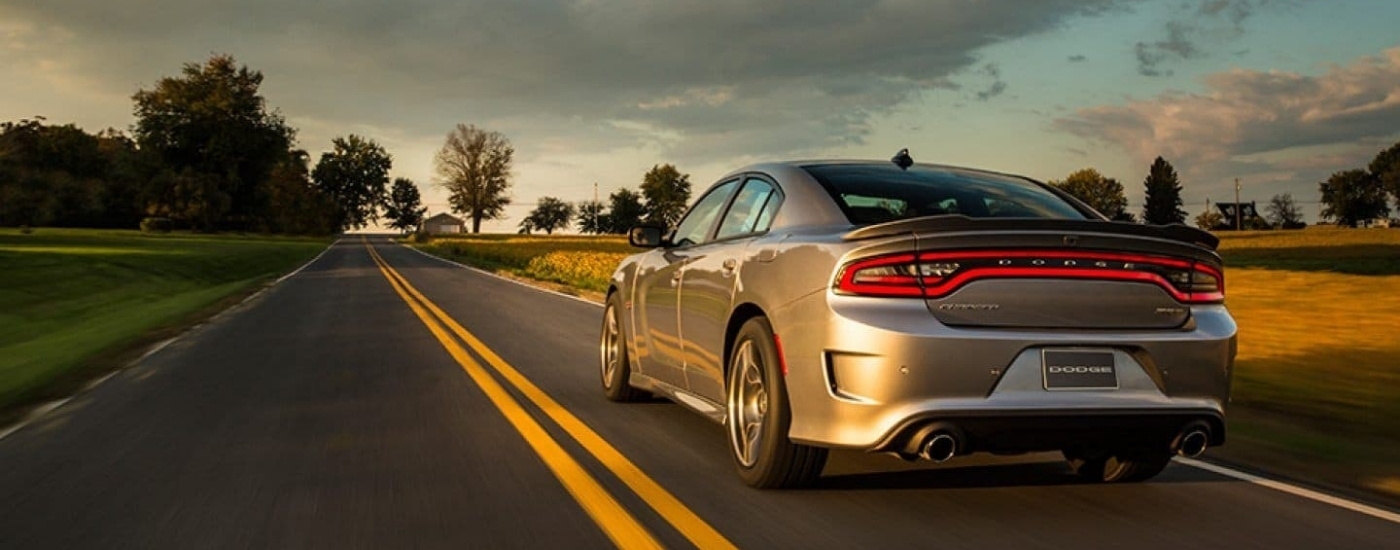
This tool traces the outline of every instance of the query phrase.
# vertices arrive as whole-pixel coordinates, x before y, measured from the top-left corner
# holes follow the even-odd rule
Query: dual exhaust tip
[[[952,434],[945,432],[938,432],[926,438],[919,448],[919,457],[938,463],[943,462],[955,456],[959,447],[958,441]]]
[[[1184,457],[1195,458],[1200,456],[1205,451],[1209,444],[1210,436],[1208,428],[1198,425],[1192,425],[1183,430],[1174,443],[1174,448],[1177,454]]]
[[[964,443],[961,436],[961,432],[955,425],[940,422],[923,427],[907,441],[902,449],[894,453],[905,460],[911,461],[922,459],[938,463],[945,462],[963,451]]]
[[[913,455],[937,463],[945,462],[958,454],[963,445],[955,430],[944,426],[938,426],[924,430],[922,434],[912,439],[916,444],[915,449],[908,449],[900,455],[911,460]],[[1172,448],[1176,454],[1184,457],[1193,458],[1201,456],[1209,446],[1210,438],[1210,427],[1202,423],[1192,423],[1182,430],[1172,443]],[[909,450],[916,451],[910,454]]]

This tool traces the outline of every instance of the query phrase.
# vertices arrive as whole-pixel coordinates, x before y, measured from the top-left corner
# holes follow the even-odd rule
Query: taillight
[[[899,255],[884,256],[852,262],[843,270],[837,285],[838,290],[849,294],[873,296],[924,297],[923,287],[920,282],[917,257],[911,253]]]
[[[917,255],[908,253],[880,256],[853,261],[843,267],[836,282],[836,291],[845,294],[869,296],[939,298],[946,296],[972,281],[993,278],[1035,278],[1082,279],[1138,282],[1158,285],[1182,303],[1216,303],[1224,300],[1224,280],[1220,270],[1211,265],[1178,258],[1110,252],[1047,250],[976,250],[925,253]]]

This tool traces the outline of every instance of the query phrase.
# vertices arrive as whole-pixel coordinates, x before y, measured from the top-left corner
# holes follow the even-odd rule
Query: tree
[[[388,173],[392,166],[392,158],[383,147],[374,141],[353,134],[344,138],[338,137],[333,140],[333,151],[323,153],[312,174],[312,178],[321,192],[325,193],[333,206],[333,225],[337,230],[358,229],[378,220],[380,209],[387,200]]]
[[[586,234],[601,234],[609,232],[610,223],[605,205],[600,201],[589,200],[578,203],[576,216],[579,232]]]
[[[0,125],[0,224],[78,226],[90,225],[101,217],[105,191],[102,180],[108,171],[108,162],[101,150],[99,139],[70,124],[62,126],[46,125],[42,116]]]
[[[1225,219],[1223,215],[1217,211],[1208,209],[1197,216],[1194,221],[1195,225],[1202,230],[1214,230],[1219,228],[1225,223]]]
[[[162,171],[152,180],[152,185],[164,191],[160,198],[147,212],[152,215],[182,220],[190,225],[196,231],[212,232],[216,230],[219,222],[228,212],[232,201],[231,197],[224,189],[224,180],[218,176],[199,172],[190,167],[179,171],[168,169]]]
[[[385,218],[390,220],[389,226],[405,233],[416,230],[422,223],[426,208],[421,205],[421,197],[418,187],[412,180],[405,178],[396,178],[393,182],[385,208]]]
[[[521,229],[527,233],[533,230],[542,230],[551,235],[554,230],[568,227],[570,221],[575,213],[574,205],[554,197],[545,197],[539,198],[535,209],[531,211],[521,224]]]
[[[616,234],[626,234],[631,228],[642,224],[646,209],[641,200],[641,195],[624,187],[609,195],[609,213],[606,220],[608,224],[606,232]]]
[[[1400,142],[1396,144],[1378,154],[1369,165],[1369,170],[1372,176],[1378,180],[1382,186],[1394,199],[1397,210],[1400,210]]]
[[[1050,181],[1049,184],[1071,195],[1087,204],[1110,219],[1121,221],[1132,221],[1132,215],[1126,213],[1127,202],[1122,184],[1115,179],[1106,177],[1093,168],[1085,168],[1072,173],[1063,181]]]
[[[291,152],[286,160],[274,168],[264,189],[268,213],[263,219],[261,229],[270,233],[311,234],[320,235],[334,232],[334,209],[329,198],[310,180],[309,155],[305,150],[296,150]]]
[[[448,135],[445,143],[435,157],[435,167],[442,186],[449,192],[449,202],[454,212],[464,213],[472,219],[472,233],[479,233],[482,220],[501,219],[505,217],[505,207],[510,204],[509,188],[514,149],[505,135],[468,125],[459,124]]]
[[[231,55],[215,55],[202,64],[187,63],[179,76],[161,78],[151,90],[139,90],[134,96],[136,122],[132,130],[141,150],[156,156],[168,171],[162,181],[169,183],[199,181],[200,193],[168,189],[156,196],[172,197],[178,194],[194,201],[204,196],[214,202],[204,205],[162,206],[172,210],[197,210],[210,231],[227,218],[231,227],[247,228],[253,225],[255,218],[264,214],[264,204],[259,204],[260,190],[275,167],[286,158],[294,139],[294,133],[278,112],[268,110],[258,90],[264,78],[261,73],[239,65]]]
[[[1171,164],[1159,156],[1151,165],[1149,174],[1145,180],[1146,198],[1143,216],[1145,223],[1159,225],[1183,223],[1187,214],[1182,208],[1182,200],[1180,195],[1182,188],[1177,175]]]
[[[691,193],[689,175],[680,173],[676,167],[670,164],[656,165],[644,175],[641,190],[646,202],[646,222],[673,228],[684,212]]]
[[[1297,229],[1307,226],[1304,222],[1302,212],[1290,194],[1286,193],[1273,196],[1266,208],[1268,222],[1276,227],[1284,229]]]
[[[1324,207],[1321,213],[1323,218],[1334,219],[1339,225],[1354,226],[1358,221],[1389,216],[1389,210],[1386,193],[1379,179],[1366,170],[1354,169],[1334,173],[1327,180],[1320,183],[1321,200]]]

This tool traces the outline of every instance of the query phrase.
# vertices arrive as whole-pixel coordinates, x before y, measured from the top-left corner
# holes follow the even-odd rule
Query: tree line
[[[214,55],[205,62],[185,64],[178,76],[160,78],[153,87],[133,94],[135,121],[128,134],[111,128],[92,135],[72,124],[50,125],[43,116],[0,124],[0,225],[155,229],[185,228],[197,231],[245,231],[294,234],[324,234],[365,227],[386,218],[389,226],[406,231],[417,229],[425,212],[417,184],[406,178],[389,179],[394,157],[374,139],[353,134],[334,138],[313,168],[309,152],[296,146],[296,133],[279,111],[269,108],[260,92],[264,76],[226,55]],[[449,137],[437,159],[441,184],[451,192],[455,209],[472,214],[477,221],[499,215],[508,198],[511,149],[500,135],[461,125]]]
[[[1104,176],[1095,168],[1085,168],[1072,173],[1063,180],[1050,180],[1048,184],[1078,199],[1113,221],[1136,222],[1139,218],[1127,210],[1128,203],[1122,183],[1114,178]],[[1182,186],[1174,167],[1162,157],[1157,157],[1149,168],[1144,183],[1146,201],[1141,216],[1144,223],[1161,225],[1185,222],[1187,214],[1182,208],[1181,190]]]
[[[581,234],[624,234],[632,227],[643,224],[652,224],[672,228],[684,212],[692,192],[689,174],[683,173],[672,164],[657,164],[643,175],[639,190],[634,190],[624,186],[611,193],[606,202],[599,200],[587,200],[574,204],[549,196],[541,197],[536,203],[536,207],[519,223],[519,232],[523,234],[539,231],[549,233],[569,227],[572,220]]]
[[[226,55],[214,55],[202,63],[185,63],[178,75],[165,77],[132,95],[135,120],[128,132],[111,129],[91,134],[72,124],[52,125],[43,116],[0,124],[0,225],[156,229],[184,228],[199,231],[246,231],[295,234],[323,234],[362,228],[384,219],[388,226],[406,232],[418,230],[426,213],[418,185],[406,178],[389,179],[394,157],[372,138],[353,134],[335,138],[313,167],[309,152],[297,147],[296,131],[260,92],[264,76]],[[452,211],[467,216],[475,233],[484,220],[503,219],[509,204],[514,148],[503,134],[468,124],[457,124],[433,159],[437,184],[447,192]],[[607,203],[588,201],[576,205],[545,196],[521,224],[521,230],[554,232],[576,219],[581,233],[622,233],[640,222],[674,225],[690,197],[689,177],[667,163],[646,172],[639,192],[624,187],[611,194]]]
[[[1367,168],[1336,172],[1319,184],[1323,218],[1344,226],[1353,226],[1365,220],[1388,217],[1390,210],[1388,202],[1392,197],[1400,211],[1400,142],[1377,155]],[[1136,222],[1140,219],[1129,211],[1123,184],[1091,167],[1075,171],[1062,180],[1050,180],[1048,184],[1078,199],[1114,221]],[[1160,156],[1151,165],[1144,180],[1145,202],[1140,218],[1143,223],[1164,225],[1186,223],[1187,212],[1182,209],[1181,182],[1173,166]],[[1194,218],[1195,226],[1209,230],[1239,229],[1301,228],[1306,226],[1301,209],[1290,193],[1273,195],[1265,205],[1265,211],[1252,216],[1240,211],[1238,220],[1228,220],[1220,211],[1209,208]]]
[[[132,96],[135,119],[129,134],[111,128],[92,135],[72,124],[52,125],[41,117],[0,124],[0,225],[118,228],[186,228],[198,231],[247,231],[296,234],[323,234],[359,227],[376,220],[384,203],[392,157],[373,140],[354,135],[337,138],[313,169],[308,152],[296,146],[296,131],[277,110],[269,108],[260,92],[264,75],[239,64],[229,55],[214,55],[205,62],[185,64],[178,76],[160,78],[151,89],[140,89]]]
[[[1340,225],[1355,225],[1368,219],[1387,218],[1391,212],[1388,199],[1394,199],[1396,209],[1400,211],[1400,142],[1379,152],[1366,167],[1338,171],[1319,184],[1323,207],[1322,215],[1335,221]]]

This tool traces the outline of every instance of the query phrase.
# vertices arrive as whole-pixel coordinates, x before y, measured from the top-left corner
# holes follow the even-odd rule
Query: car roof
[[[759,173],[764,174],[776,180],[784,195],[784,205],[779,211],[772,224],[772,228],[833,225],[851,226],[852,224],[829,194],[806,168],[816,166],[846,165],[855,166],[887,167],[893,170],[900,169],[889,160],[829,159],[799,160],[763,162],[748,165],[725,174],[707,189],[745,174]],[[1030,180],[1022,176],[986,170],[949,165],[929,163],[915,163],[918,167],[995,177]]]

